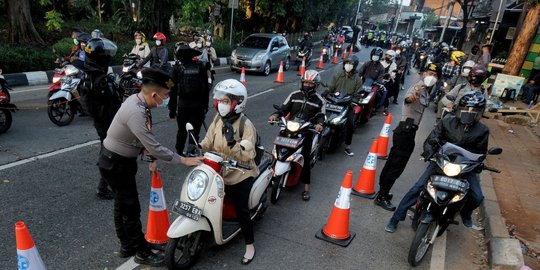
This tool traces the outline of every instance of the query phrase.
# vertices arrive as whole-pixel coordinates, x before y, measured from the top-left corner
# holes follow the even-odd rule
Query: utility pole
[[[491,44],[496,30],[498,25],[498,23],[500,16],[503,2],[505,2],[505,0],[498,0],[500,1],[498,10],[496,18],[496,22],[495,20],[494,25],[489,41],[489,44]]]
[[[445,24],[440,37],[439,42],[439,43],[442,42],[447,28],[449,25],[450,19],[453,12],[454,4],[455,6],[455,1],[452,1],[449,3],[447,16]]]
[[[354,25],[357,25],[358,17],[359,12],[361,4],[361,0],[358,1],[357,11],[356,13]]]
[[[403,0],[400,0],[400,5],[396,16],[396,20],[393,32],[396,33],[397,28],[399,23],[400,16],[402,11],[402,6]]]

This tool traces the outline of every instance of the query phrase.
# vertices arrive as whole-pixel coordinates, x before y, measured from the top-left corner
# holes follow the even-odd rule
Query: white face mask
[[[345,64],[344,67],[345,71],[348,72],[352,71],[353,67],[353,65],[351,64]]]
[[[202,43],[197,43],[197,48],[202,48]]]
[[[470,68],[464,68],[462,71],[462,76],[466,77],[467,76],[468,76],[470,72]]]
[[[377,55],[373,55],[371,58],[372,61],[379,61],[380,57]]]
[[[142,41],[141,39],[137,39],[135,40],[137,45],[140,45]]]
[[[211,45],[211,42],[207,42],[204,44],[208,47],[212,46]]]
[[[424,77],[423,82],[424,80],[424,84],[428,87],[430,87],[436,84],[437,80],[437,78],[433,76],[429,75],[431,76],[428,76]]]
[[[219,113],[222,117],[224,117],[230,113],[230,105],[228,104],[218,103],[217,109]]]
[[[156,40],[156,42],[155,42],[157,46],[161,46],[161,40]]]

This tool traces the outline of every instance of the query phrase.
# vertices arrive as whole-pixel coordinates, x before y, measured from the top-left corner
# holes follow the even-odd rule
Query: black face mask
[[[310,86],[306,86],[302,85],[301,88],[302,92],[307,93],[305,94],[310,94],[314,92],[315,88],[315,87]]]
[[[387,62],[391,62],[392,59],[389,57],[385,57],[385,59]]]

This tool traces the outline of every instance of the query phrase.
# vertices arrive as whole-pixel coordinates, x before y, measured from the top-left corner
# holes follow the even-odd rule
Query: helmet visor
[[[459,113],[460,115],[460,117],[459,118],[461,123],[465,125],[469,125],[474,123],[479,119],[480,113],[480,111],[471,107],[470,107],[462,109]]]

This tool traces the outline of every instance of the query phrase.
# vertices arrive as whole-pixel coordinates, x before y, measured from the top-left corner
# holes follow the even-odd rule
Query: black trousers
[[[191,123],[194,128],[193,134],[197,142],[194,142],[192,138],[188,138],[188,144],[192,145],[196,145],[198,143],[199,139],[200,130],[204,120],[205,116],[205,109],[181,108],[179,106],[177,114],[177,120],[178,128],[175,148],[178,154],[182,154],[184,150],[185,143],[188,136],[185,126],[186,126],[186,123]]]
[[[314,133],[309,131],[305,133],[304,134],[304,143],[303,148],[301,153],[304,159],[304,165],[301,172],[300,176],[300,180],[305,184],[310,184],[311,174],[311,163],[310,165],[311,159],[310,157],[311,155]]]
[[[416,130],[419,128],[415,125],[407,125],[405,121],[400,121],[398,126],[394,131],[393,138],[392,136],[393,145],[389,153],[388,158],[381,172],[379,181],[380,191],[383,194],[388,193],[394,184],[396,180],[403,172],[407,164],[410,157],[414,151]]]
[[[243,236],[244,236],[246,246],[254,243],[254,239],[253,222],[250,217],[250,213],[248,204],[250,191],[254,182],[254,177],[250,177],[238,183],[233,185],[225,185],[225,191],[228,197],[232,199]]]
[[[101,112],[93,118],[94,126],[101,142],[102,145],[105,138],[106,138],[107,132],[114,118],[114,117],[120,106],[120,104],[112,104],[112,103],[105,106],[101,106],[98,111]],[[99,181],[97,190],[102,193],[108,191],[108,184],[102,176]]]
[[[348,113],[347,118],[345,125],[345,133],[346,131],[345,138],[345,143],[346,145],[350,145],[352,143],[352,139],[354,131],[354,108],[351,106]]]
[[[141,211],[136,184],[137,163],[135,158],[126,158],[113,153],[102,147],[98,164],[102,178],[105,179],[115,194],[114,209],[114,218],[116,233],[120,241],[122,249],[133,251],[141,251],[148,249],[148,245],[144,237],[140,216]]]

